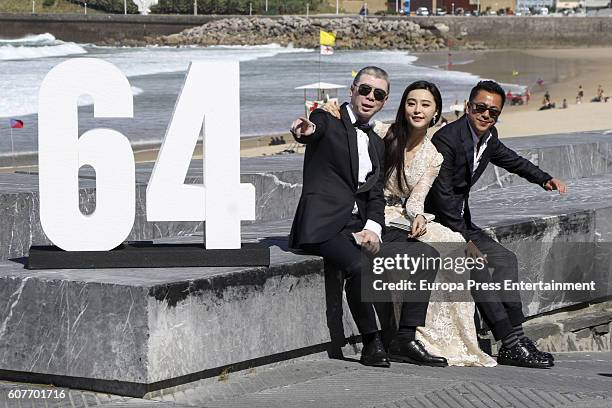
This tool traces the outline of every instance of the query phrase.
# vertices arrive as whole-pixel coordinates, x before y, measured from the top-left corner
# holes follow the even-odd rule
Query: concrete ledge
[[[581,179],[612,173],[612,137],[599,131],[572,134],[504,139],[506,144],[559,178],[566,179]],[[0,174],[0,260],[24,256],[31,245],[49,245],[40,225],[38,205],[38,174]],[[282,155],[278,156],[241,159],[242,182],[254,183],[256,190],[256,222],[266,222],[293,217],[301,192],[303,155]],[[525,208],[530,207],[533,217],[540,217],[542,203],[539,189],[527,199],[520,199],[510,191],[503,193],[497,190],[493,195],[486,190],[518,186],[534,187],[523,179],[491,165],[473,189],[484,194],[472,194],[471,206],[478,210],[473,213],[479,217],[483,211],[477,208],[487,207],[486,216],[477,219],[483,225],[495,225],[501,220],[513,222],[494,208],[513,209],[507,215],[521,218]],[[147,240],[167,237],[186,236],[203,231],[203,222],[166,222],[150,223],[146,221],[146,185],[153,167],[152,163],[137,165],[136,176],[136,218],[129,240]],[[80,199],[82,209],[92,209],[95,199],[95,184],[93,174],[82,172]],[[586,211],[605,204],[594,194],[584,191],[581,195],[580,209]],[[202,183],[202,161],[193,161],[186,177],[186,183]],[[560,201],[551,204],[544,203],[548,216],[558,215],[557,207],[564,204]],[[607,200],[608,192],[597,190]],[[487,208],[489,202],[496,202],[492,209]],[[497,202],[509,201],[500,207]],[[530,206],[529,202],[536,202],[537,206]],[[574,194],[570,194],[567,199],[571,200]]]
[[[291,254],[271,245],[272,265],[268,268],[200,268],[28,271],[19,264],[5,261],[0,264],[0,299],[7,299],[0,308],[0,379],[39,381],[140,397],[148,392],[215,375],[228,366],[256,365],[331,349],[329,310],[337,310],[336,324],[349,335],[356,332],[349,316],[342,317],[340,297],[329,307],[321,258]]]
[[[584,304],[567,308],[562,311],[537,317],[527,322],[524,326],[526,334],[536,341],[542,349],[552,352],[593,351],[599,352],[606,351],[612,351],[612,299],[607,301],[593,304]]]
[[[201,268],[28,271],[20,264],[8,261],[0,262],[0,299],[7,299],[0,307],[0,379],[42,382],[135,396],[217,375],[228,369],[236,370],[323,351],[333,355],[345,342],[346,337],[356,336],[357,332],[341,295],[342,280],[324,275],[322,259],[316,257],[286,252],[286,237],[291,220],[245,227],[245,239],[258,239],[271,247],[272,265],[268,268]],[[563,241],[583,238],[595,232],[588,218],[570,216],[551,217],[546,223],[534,223],[531,232],[555,226],[557,233],[551,238]],[[571,297],[549,298],[525,299],[525,312],[531,315],[576,303]],[[513,236],[507,230],[530,223],[506,224],[501,220],[489,229],[507,245],[515,238],[528,239],[515,229]],[[541,263],[524,262],[528,266],[520,270],[521,278],[528,281],[542,277]],[[534,233],[528,245],[516,247],[518,259],[532,256],[529,250],[537,240],[551,235]],[[610,262],[607,268],[593,272],[610,282]],[[602,326],[602,319],[585,319],[586,325]],[[560,256],[554,245],[545,256]],[[185,241],[184,237],[166,240],[166,242]],[[577,265],[566,263],[565,267],[571,269]],[[594,271],[591,265],[586,265],[586,271]]]

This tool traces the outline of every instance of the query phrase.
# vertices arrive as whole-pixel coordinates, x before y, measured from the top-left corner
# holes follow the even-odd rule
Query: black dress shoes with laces
[[[418,365],[440,367],[444,367],[448,365],[447,361],[444,357],[434,356],[430,354],[419,340],[409,340],[403,339],[400,335],[392,340],[389,346],[389,357],[391,361],[409,363]]]
[[[501,365],[508,365],[532,368],[549,368],[554,365],[553,361],[542,356],[534,352],[530,352],[528,348],[520,342],[513,347],[509,348],[502,346],[499,350],[497,359],[497,363]]]
[[[526,337],[520,340],[521,345],[522,344],[532,353],[539,354],[543,359],[547,359],[553,361],[554,363],[554,356],[550,353],[542,351],[540,351],[534,343],[528,338]]]
[[[382,342],[379,335],[377,333],[369,343],[365,344],[362,350],[360,362],[364,365],[368,366],[381,367],[389,367],[390,363],[388,357],[388,355]]]

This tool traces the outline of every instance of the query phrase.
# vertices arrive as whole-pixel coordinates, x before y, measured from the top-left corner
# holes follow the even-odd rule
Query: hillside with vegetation
[[[323,0],[267,0],[268,7],[266,12],[266,0],[198,0],[198,14],[248,14],[250,5],[252,6],[252,13],[257,15],[274,14],[306,14],[306,4],[309,2],[310,12],[318,11],[327,5]],[[153,13],[172,14],[193,14],[194,0],[160,0],[158,5],[151,8]]]
[[[266,0],[197,0],[198,14],[231,14],[242,15],[250,13],[248,8],[252,7],[252,13],[257,15],[294,14],[305,14],[307,2],[311,12],[328,11],[329,6],[322,0],[268,0],[266,9]],[[84,0],[35,0],[35,13],[84,13]],[[194,14],[194,0],[160,0],[158,4],[150,8],[152,14]],[[88,12],[117,13],[124,13],[124,0],[87,0]],[[32,0],[0,0],[0,12],[27,13],[32,13]],[[138,13],[137,7],[132,0],[127,0],[128,14]]]
[[[47,13],[73,13],[84,14],[84,8],[81,3],[67,0],[35,0],[35,12],[40,14]],[[0,13],[31,13],[33,4],[32,0],[0,0]],[[88,8],[88,12],[99,12],[99,11]]]

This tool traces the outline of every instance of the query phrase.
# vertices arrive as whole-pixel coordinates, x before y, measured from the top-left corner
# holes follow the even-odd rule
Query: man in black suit
[[[472,271],[471,278],[480,282],[501,282],[508,280],[518,281],[518,267],[516,255],[482,232],[480,228],[473,224],[468,203],[470,188],[474,185],[490,162],[549,190],[557,190],[564,194],[567,188],[563,182],[554,178],[506,146],[499,140],[495,126],[505,102],[505,91],[495,81],[481,81],[471,91],[466,113],[463,117],[437,131],[431,140],[444,158],[439,174],[426,198],[425,211],[435,214],[438,222],[462,234],[467,243],[466,250],[467,256],[475,258],[485,256],[488,267],[495,268],[491,276],[487,268]],[[523,334],[522,324],[525,320],[522,310],[521,298],[518,292],[483,291],[472,292],[478,309],[497,340],[502,340],[502,345],[498,354],[498,363],[502,364],[541,368],[551,367],[554,360],[552,354],[539,351],[531,340]]]
[[[384,143],[371,129],[370,120],[383,106],[388,97],[389,85],[387,72],[377,67],[367,67],[358,72],[350,91],[351,103],[342,105],[340,121],[324,110],[318,109],[312,112],[309,119],[302,117],[293,122],[291,131],[296,141],[306,144],[303,174],[303,189],[291,230],[289,246],[322,256],[343,271],[346,280],[345,288],[350,309],[364,342],[361,360],[362,364],[389,367],[388,357],[379,336],[374,305],[370,302],[361,302],[361,251],[352,234],[356,234],[361,241],[361,247],[372,253],[377,253],[380,247],[385,205],[383,193],[384,181]]]

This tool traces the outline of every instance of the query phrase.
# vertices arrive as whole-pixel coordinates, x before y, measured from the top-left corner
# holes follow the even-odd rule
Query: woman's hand
[[[410,238],[417,238],[423,235],[427,232],[426,226],[427,222],[424,216],[422,215],[417,215],[413,221],[412,224],[412,230],[410,234],[407,236]]]
[[[337,103],[336,101],[329,101],[322,105],[321,108],[322,109],[326,111],[336,118],[339,119],[341,118],[340,112],[340,108]]]
[[[465,252],[467,258],[471,258],[475,260],[480,259],[478,258],[483,259],[485,264],[488,264],[487,257],[486,255],[483,255],[479,248],[478,248],[474,242],[470,240],[471,241],[468,241],[466,245]]]

